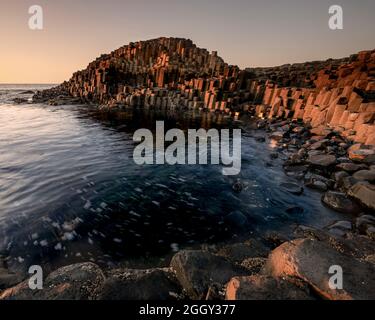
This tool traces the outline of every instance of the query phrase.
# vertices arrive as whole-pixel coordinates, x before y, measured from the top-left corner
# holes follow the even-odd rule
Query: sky
[[[0,83],[59,83],[70,78],[73,72],[85,68],[90,62],[103,53],[107,53],[123,45],[140,40],[145,40],[165,36],[190,38],[198,46],[211,51],[215,50],[226,62],[242,67],[273,66],[282,64],[343,57],[362,50],[375,49],[375,0],[161,0],[0,0]],[[331,30],[328,26],[329,15],[328,8],[334,4],[343,6],[343,30]],[[43,30],[30,30],[28,23],[30,16],[28,10],[31,5],[40,5],[43,9]]]

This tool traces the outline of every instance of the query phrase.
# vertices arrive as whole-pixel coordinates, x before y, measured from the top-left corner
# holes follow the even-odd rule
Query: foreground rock
[[[194,299],[200,299],[204,298],[210,286],[214,284],[221,286],[225,285],[232,277],[247,274],[246,269],[231,263],[223,258],[204,251],[195,251],[186,250],[177,253],[172,259],[170,266],[175,271],[177,278],[189,296]]]
[[[361,182],[356,184],[349,190],[349,195],[360,202],[362,205],[372,210],[375,210],[375,185],[373,185]]]
[[[92,263],[79,263],[61,268],[53,272],[45,279],[43,290],[31,290],[29,287],[28,280],[25,281],[16,286],[4,291],[0,294],[0,300],[85,300],[92,300],[96,298],[100,290],[105,278],[103,273],[99,267]]]
[[[327,191],[322,198],[323,203],[329,207],[337,211],[345,213],[359,214],[361,211],[358,205],[348,198],[344,193],[335,191]]]
[[[0,290],[8,288],[13,286],[19,283],[23,280],[23,278],[21,274],[11,272],[6,268],[6,264],[0,255]]]
[[[311,300],[313,299],[310,293],[308,286],[301,281],[293,279],[288,279],[291,281],[281,278],[277,279],[269,276],[259,275],[254,275],[247,277],[236,277],[231,279],[226,286],[226,300]]]
[[[362,262],[344,254],[338,252],[328,245],[320,241],[308,239],[298,239],[284,244],[277,248],[270,254],[265,268],[265,272],[270,275],[276,277],[295,277],[304,281],[310,285],[318,295],[325,299],[338,300],[361,299],[375,299],[375,266],[366,262]],[[343,270],[343,289],[331,289],[329,285],[331,274],[329,274],[330,267],[336,265],[341,266]]]
[[[134,270],[130,269],[126,270],[121,269],[119,270],[110,271],[109,277],[105,280],[99,299],[104,300],[164,300],[175,299],[181,295],[181,288],[175,277],[175,275],[167,269]]]
[[[336,164],[336,157],[333,155],[323,155],[317,154],[319,155],[311,155],[307,160],[308,163],[314,166],[321,167],[328,167],[333,165]]]

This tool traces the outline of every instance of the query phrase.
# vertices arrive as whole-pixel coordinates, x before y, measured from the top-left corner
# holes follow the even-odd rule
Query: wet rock
[[[351,213],[356,214],[360,213],[360,209],[352,200],[347,197],[344,193],[335,191],[328,191],[323,195],[322,200],[325,205],[334,210],[344,213]]]
[[[11,300],[90,300],[95,299],[98,295],[105,278],[103,273],[99,267],[92,263],[80,263],[60,268],[48,275],[44,282],[44,290],[30,290],[28,284],[28,280],[25,281],[16,286],[1,292],[0,299]]]
[[[294,178],[300,179],[304,178],[308,168],[304,165],[287,165],[283,167],[286,174],[287,175],[291,177],[296,177]]]
[[[334,165],[336,162],[336,157],[333,155],[324,155],[326,154],[321,155],[317,154],[319,155],[310,155],[308,159],[307,160],[308,163],[314,166],[323,167],[328,167]]]
[[[210,285],[217,283],[222,286],[229,281],[232,277],[246,274],[246,270],[243,268],[235,265],[223,258],[204,251],[197,251],[185,250],[179,252],[172,258],[170,266],[175,272],[178,280],[191,298],[196,299],[200,299],[204,297]]]
[[[270,253],[270,249],[261,242],[255,239],[251,239],[243,243],[238,243],[226,245],[218,250],[216,254],[223,257],[232,262],[237,263],[241,263],[244,259],[249,258],[261,257],[265,257]]]
[[[343,171],[337,171],[339,172],[335,172],[333,175],[334,180],[338,183],[340,183],[341,182],[343,178],[347,177],[350,175],[347,172]]]
[[[301,207],[297,206],[293,206],[293,207],[288,208],[284,211],[289,214],[294,215],[302,214],[304,211],[305,210]]]
[[[131,270],[133,269],[120,269],[111,271],[104,283],[99,296],[98,299],[103,300],[165,300],[174,299],[180,295],[181,295],[181,288],[173,272],[167,269]]]
[[[303,187],[300,186],[296,184],[292,183],[281,183],[280,186],[281,188],[290,193],[297,195],[301,195],[303,192],[304,191]]]
[[[226,300],[312,300],[309,289],[302,281],[298,281],[294,279],[282,278],[275,278],[263,275],[253,275],[246,277],[236,277],[231,279],[226,286]]]
[[[348,154],[350,159],[356,162],[366,163],[371,164],[375,162],[375,150],[371,148],[362,148],[361,145],[356,144],[358,145],[354,145],[348,149]]]
[[[20,94],[35,94],[35,92],[31,90],[27,90],[20,92]]]
[[[293,166],[303,164],[304,162],[304,156],[303,156],[298,153],[295,153],[290,156],[289,157],[285,164],[289,166]]]
[[[359,182],[350,188],[350,189],[348,193],[349,195],[358,201],[364,206],[372,210],[375,210],[375,185],[373,185],[363,182]]]
[[[374,227],[375,225],[375,216],[369,215],[362,215],[356,219],[355,224],[357,231],[362,234],[367,234],[367,229],[370,227]]]
[[[270,134],[269,138],[276,141],[281,141],[284,137],[285,133],[282,131],[275,131]]]
[[[309,148],[311,150],[321,150],[326,148],[328,144],[329,140],[325,139],[321,140],[310,145]]]
[[[315,189],[321,191],[325,191],[329,188],[332,188],[334,185],[334,181],[331,180],[320,175],[309,173],[311,174],[306,175],[305,178],[305,184],[307,187]]]
[[[306,239],[298,239],[284,244],[274,250],[269,257],[265,269],[266,273],[275,277],[296,277],[306,282],[312,287],[315,292],[323,298],[333,300],[345,300],[358,299],[362,300],[375,299],[375,266],[369,263],[360,261],[344,254],[340,253],[321,241]],[[338,264],[343,270],[344,282],[343,289],[331,289],[329,285],[329,281],[332,274],[329,273],[330,267]]]
[[[364,181],[375,182],[375,171],[367,170],[362,170],[358,171],[353,174],[353,178],[354,178],[359,181]]]
[[[306,181],[305,185],[310,188],[321,191],[323,192],[328,190],[328,187],[323,181],[319,180],[315,180],[307,182]]]
[[[224,217],[224,221],[230,226],[235,229],[242,230],[244,230],[249,227],[249,222],[246,216],[241,212],[237,210],[237,211],[232,212],[226,216]]]
[[[11,272],[6,268],[6,264],[4,259],[0,256],[0,290],[12,287],[21,282],[25,279],[24,278],[20,273],[15,273]]]
[[[277,153],[271,153],[270,156],[271,159],[277,159],[279,156],[279,154]]]
[[[343,178],[342,178],[338,184],[338,186],[342,191],[347,193],[358,181],[353,177],[352,176],[348,176]]]
[[[13,101],[15,104],[26,104],[28,103],[28,99],[17,97],[18,98],[14,98]]]
[[[264,238],[270,246],[270,247],[275,248],[283,243],[292,240],[286,236],[285,235],[278,232],[273,231],[269,231],[265,234]]]
[[[345,234],[345,238],[339,237],[333,234],[321,229],[317,229],[312,227],[299,225],[294,231],[295,238],[304,238],[322,241],[323,242],[335,250],[339,252],[359,260],[363,260],[366,256],[375,252],[375,242],[368,238],[351,232]]]
[[[339,236],[341,237],[352,230],[352,223],[349,221],[338,221],[328,226],[327,228],[330,234],[331,234],[335,236]]]
[[[237,180],[232,186],[232,188],[235,192],[240,193],[243,189],[243,185],[241,181],[239,180]]]
[[[367,169],[367,166],[363,164],[347,163],[341,163],[336,166],[337,171],[338,170],[342,170],[351,173],[353,173],[360,170]]]

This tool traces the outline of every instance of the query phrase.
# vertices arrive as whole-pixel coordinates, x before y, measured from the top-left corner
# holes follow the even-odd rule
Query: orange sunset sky
[[[226,62],[244,67],[278,65],[288,63],[344,57],[362,50],[375,48],[375,0],[352,1],[348,0],[335,1],[317,0],[273,0],[191,0],[187,1],[177,0],[109,0],[105,1],[89,0],[0,0],[0,34],[1,38],[0,63],[0,83],[58,83],[68,79],[74,71],[85,68],[87,64],[101,54],[109,52],[132,41],[145,40],[162,36],[184,37],[192,39],[198,46],[217,51]],[[328,8],[333,4],[342,5],[344,12],[344,29],[333,31],[328,28]],[[41,5],[44,11],[44,29],[40,31],[33,31],[28,28],[29,7],[35,4]]]

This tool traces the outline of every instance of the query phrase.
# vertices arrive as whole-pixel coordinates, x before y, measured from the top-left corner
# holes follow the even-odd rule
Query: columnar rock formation
[[[81,98],[86,101],[91,101],[112,106],[120,105],[139,106],[171,107],[177,104],[193,108],[201,107],[224,110],[242,101],[249,99],[249,92],[242,94],[238,92],[249,86],[249,82],[246,78],[247,72],[239,70],[238,66],[231,66],[227,64],[214,52],[210,53],[206,50],[198,48],[190,40],[174,38],[159,38],[154,40],[135,42],[120,48],[107,55],[103,55],[88,65],[85,70],[74,73],[72,78],[60,86],[73,96]]]
[[[189,108],[200,108],[216,111],[246,111],[255,112],[258,117],[300,119],[318,130],[334,129],[350,140],[375,146],[375,51],[364,51],[342,59],[302,63],[269,68],[257,68],[241,70],[236,66],[230,66],[214,52],[210,53],[205,49],[198,48],[191,40],[176,38],[159,38],[153,40],[131,43],[96,59],[84,70],[74,73],[72,78],[55,89],[39,93],[34,97],[36,101],[45,101],[62,93],[76,98],[84,102],[91,102],[110,107],[135,106],[170,108],[178,106]],[[50,103],[67,101],[60,96],[58,101],[54,100]]]
[[[266,82],[262,99],[262,104],[258,105],[256,111],[259,116],[266,115],[270,118],[275,117],[299,119],[311,124],[313,128],[324,130],[331,128],[337,131],[350,140],[369,145],[375,145],[375,50],[373,51],[364,51],[347,59],[340,60],[345,63],[339,64],[332,60],[322,69],[305,79],[309,86],[303,87],[283,87],[274,82]],[[280,72],[284,75],[280,78],[277,68],[268,76],[286,82],[288,78],[285,72]],[[296,79],[302,79],[295,72],[291,72],[291,83]],[[293,65],[289,68],[293,70]],[[256,90],[263,91],[261,88]]]

